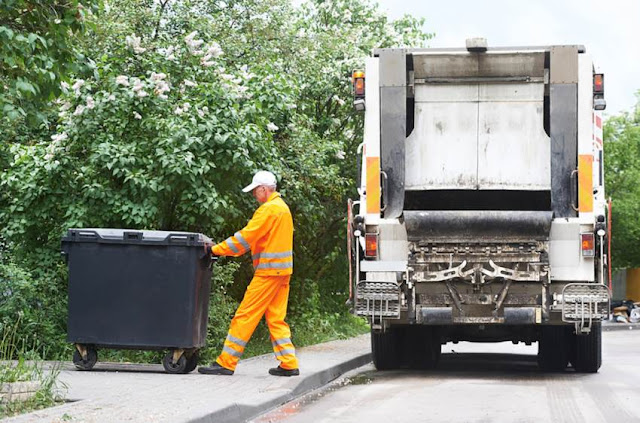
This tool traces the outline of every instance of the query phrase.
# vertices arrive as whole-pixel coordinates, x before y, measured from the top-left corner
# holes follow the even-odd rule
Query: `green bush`
[[[88,13],[87,37],[73,37],[73,46],[86,60],[87,66],[77,68],[70,82],[62,85],[60,97],[48,104],[49,124],[21,128],[0,119],[0,132],[10,140],[0,151],[0,224],[5,244],[1,258],[5,286],[11,286],[7,308],[0,320],[23,307],[33,307],[24,334],[49,347],[50,357],[68,357],[71,351],[65,342],[66,272],[58,253],[60,238],[69,227],[111,227],[202,232],[220,241],[244,225],[258,204],[241,190],[257,169],[268,169],[279,175],[279,189],[292,210],[295,225],[294,246],[295,268],[290,297],[290,317],[295,335],[303,342],[307,328],[318,326],[318,340],[361,330],[359,323],[346,315],[347,282],[345,239],[345,200],[355,195],[356,149],[362,138],[363,117],[352,110],[350,71],[361,66],[373,47],[423,45],[430,36],[422,31],[423,21],[408,16],[392,22],[367,0],[310,1],[294,8],[287,0],[239,0],[222,4],[204,0],[169,2],[112,0],[98,18]],[[217,353],[235,308],[252,276],[250,259],[226,260],[214,282],[209,319],[211,349],[203,352],[205,359]],[[157,360],[156,353],[105,353],[109,358]]]

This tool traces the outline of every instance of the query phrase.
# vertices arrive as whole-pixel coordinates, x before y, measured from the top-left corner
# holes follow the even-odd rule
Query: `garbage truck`
[[[354,108],[364,113],[363,141],[358,150],[358,196],[348,207],[350,282],[353,313],[367,318],[371,327],[372,356],[376,369],[433,368],[438,363],[443,343],[464,341],[538,344],[538,365],[545,371],[597,372],[601,365],[601,322],[609,317],[610,291],[608,286],[609,230],[603,171],[602,111],[605,107],[603,74],[598,72],[584,46],[568,45],[492,48],[482,38],[468,39],[464,48],[376,48],[362,71],[353,71]]]

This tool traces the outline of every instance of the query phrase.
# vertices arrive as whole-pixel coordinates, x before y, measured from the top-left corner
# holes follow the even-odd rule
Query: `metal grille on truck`
[[[608,288],[605,285],[592,283],[574,283],[564,286],[562,297],[562,320],[566,322],[581,322],[593,320],[600,320],[607,319],[609,315],[610,304]]]
[[[390,317],[399,318],[400,314],[400,289],[396,282],[376,282],[362,281],[357,284],[356,295],[356,314],[359,316],[365,316],[372,317],[373,319],[381,317]]]

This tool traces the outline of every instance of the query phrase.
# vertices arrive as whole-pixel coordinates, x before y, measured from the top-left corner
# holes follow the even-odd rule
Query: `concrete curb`
[[[304,373],[299,377],[299,383],[294,389],[289,392],[259,404],[251,405],[235,403],[225,408],[213,412],[204,416],[190,420],[189,423],[228,423],[243,422],[256,417],[272,409],[288,402],[300,396],[323,386],[347,372],[367,364],[372,360],[371,353],[367,353],[335,365],[324,370],[306,375]]]

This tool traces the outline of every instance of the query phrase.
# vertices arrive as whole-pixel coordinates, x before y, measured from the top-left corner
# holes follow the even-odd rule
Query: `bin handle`
[[[185,242],[191,241],[195,242],[197,240],[195,235],[190,235],[174,234],[170,234],[168,237],[168,241],[171,242],[177,241],[187,243]]]
[[[76,234],[78,238],[89,238],[94,239],[98,238],[98,235],[96,231],[79,231],[74,234]]]
[[[124,232],[123,235],[124,240],[130,241],[131,240],[142,240],[143,236],[142,232]]]

